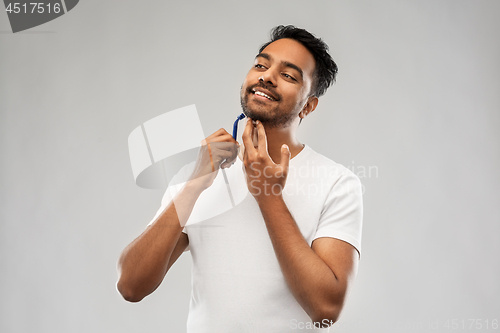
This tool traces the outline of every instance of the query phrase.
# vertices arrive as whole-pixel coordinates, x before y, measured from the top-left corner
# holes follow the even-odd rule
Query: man
[[[119,272],[118,290],[126,300],[136,302],[154,291],[177,258],[189,247],[193,258],[193,286],[187,332],[292,332],[331,326],[338,318],[348,291],[356,274],[359,258],[362,217],[361,185],[358,178],[346,168],[315,152],[296,138],[296,131],[301,120],[316,109],[319,98],[334,81],[337,68],[327,51],[327,45],[305,30],[290,26],[279,26],[273,29],[271,41],[262,47],[241,88],[241,105],[248,118],[242,137],[242,147],[222,128],[205,139],[196,162],[182,169],[171,183],[185,180],[181,185],[167,189],[158,213],[146,230],[123,251],[118,264]],[[218,169],[226,169],[227,177],[235,187],[248,192],[244,200],[232,209],[216,216],[210,216],[210,207],[215,207],[223,194],[217,185],[221,178]],[[191,214],[197,215],[202,210],[207,219],[190,224]]]

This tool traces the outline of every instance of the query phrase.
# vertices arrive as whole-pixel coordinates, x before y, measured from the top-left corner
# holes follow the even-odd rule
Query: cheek
[[[299,104],[304,102],[308,99],[309,95],[309,91],[310,91],[309,87],[303,86],[297,91],[297,101]]]
[[[288,95],[288,100],[292,101],[297,104],[298,104],[302,101],[305,94],[304,93],[305,90],[302,88],[290,88],[292,89],[288,89],[285,93],[287,97]]]
[[[309,97],[309,96],[311,92],[312,85],[312,81],[310,81],[308,80],[302,87],[302,94],[303,92],[304,96]]]
[[[306,94],[307,96],[310,90],[310,86],[311,88],[310,84],[305,84],[303,85],[302,85],[299,92],[301,95],[302,96],[306,97]]]

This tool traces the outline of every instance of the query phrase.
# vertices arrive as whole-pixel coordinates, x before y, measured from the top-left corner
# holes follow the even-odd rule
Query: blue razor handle
[[[237,132],[238,123],[241,119],[245,118],[245,114],[243,113],[241,113],[237,118],[235,122],[234,121],[233,130],[233,135],[232,135],[235,140],[236,140]]]

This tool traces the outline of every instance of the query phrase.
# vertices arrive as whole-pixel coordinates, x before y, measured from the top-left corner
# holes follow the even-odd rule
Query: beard
[[[268,128],[288,127],[293,121],[296,116],[294,113],[280,108],[279,104],[273,107],[266,105],[254,102],[253,105],[248,105],[248,97],[253,94],[252,89],[256,87],[261,87],[273,92],[271,89],[263,84],[255,84],[246,89],[241,88],[240,103],[244,114],[253,120],[258,120]],[[280,97],[277,102],[281,101]]]

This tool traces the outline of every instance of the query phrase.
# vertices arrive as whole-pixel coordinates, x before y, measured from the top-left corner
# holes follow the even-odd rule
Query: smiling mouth
[[[271,101],[276,101],[276,99],[260,91],[253,89],[252,88],[252,93],[259,96],[266,98]]]

